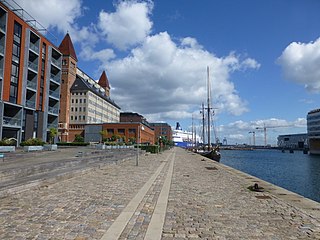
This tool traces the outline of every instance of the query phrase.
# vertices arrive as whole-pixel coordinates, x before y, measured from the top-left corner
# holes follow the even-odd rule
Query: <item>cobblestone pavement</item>
[[[266,192],[255,192],[249,191],[243,183],[244,179],[226,170],[219,164],[196,155],[178,150],[176,154],[175,163],[175,168],[172,180],[165,224],[163,231],[162,239],[275,239],[320,239],[320,224],[319,219],[314,218],[305,212]]]
[[[116,224],[119,217],[151,179],[155,176],[150,185],[139,201],[133,215],[128,218],[128,222],[121,233],[119,239],[144,239],[158,203],[158,198],[161,194],[169,175],[170,163],[174,164],[168,201],[161,239],[284,239],[320,239],[320,220],[303,210],[290,204],[268,192],[253,192],[248,190],[244,177],[226,169],[223,165],[181,149],[176,148],[161,154],[149,154],[140,156],[139,166],[135,166],[135,159],[129,160],[116,165],[107,165],[65,180],[31,189],[29,191],[11,195],[0,199],[0,239],[57,239],[87,240],[103,238],[109,229]],[[158,175],[153,175],[160,169]]]
[[[13,195],[0,199],[0,239],[75,239],[79,240],[88,239],[100,239],[103,234],[109,227],[140,188],[149,178],[160,164],[159,156],[155,155],[140,156],[139,167],[135,166],[135,160],[127,161],[123,162],[118,165],[108,165],[103,167],[64,181],[59,181],[55,184],[45,185],[29,191]]]

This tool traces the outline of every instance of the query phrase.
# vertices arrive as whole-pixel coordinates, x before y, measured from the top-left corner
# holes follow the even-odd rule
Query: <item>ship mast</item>
[[[207,66],[207,112],[208,124],[207,128],[208,126],[208,150],[210,151],[211,144],[210,141],[210,109],[211,111],[210,104],[210,83],[209,70],[209,66]]]

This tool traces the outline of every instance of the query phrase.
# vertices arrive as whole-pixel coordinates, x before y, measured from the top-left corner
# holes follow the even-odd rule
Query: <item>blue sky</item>
[[[320,13],[320,0],[242,0],[219,0],[156,0],[152,1],[52,0],[48,1],[34,0],[25,1],[19,0],[19,4],[56,36],[58,46],[65,34],[69,32],[74,43],[79,61],[78,66],[95,79],[99,78],[102,70],[106,70],[112,88],[111,97],[121,106],[123,111],[133,111],[142,114],[150,121],[164,121],[174,126],[178,120],[186,131],[190,129],[192,116],[194,116],[196,126],[200,124],[200,107],[202,102],[206,101],[206,67],[210,66],[210,76],[212,83],[212,101],[216,108],[215,123],[219,139],[226,137],[229,143],[252,143],[252,136],[248,131],[256,131],[256,144],[263,144],[263,132],[254,129],[265,126],[274,127],[267,130],[268,143],[275,144],[278,134],[306,133],[306,116],[308,111],[319,107],[320,75]]]

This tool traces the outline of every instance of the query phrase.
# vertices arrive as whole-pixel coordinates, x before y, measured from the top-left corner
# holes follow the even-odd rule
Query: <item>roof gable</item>
[[[98,82],[98,83],[101,87],[106,88],[106,87],[110,89],[110,87],[108,79],[106,75],[105,71],[103,71]]]
[[[59,49],[63,55],[71,56],[73,58],[77,61],[78,61],[74,48],[71,38],[69,34],[70,33],[67,33],[61,43],[59,47]]]

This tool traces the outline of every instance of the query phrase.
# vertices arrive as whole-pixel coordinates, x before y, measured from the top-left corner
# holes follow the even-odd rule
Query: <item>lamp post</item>
[[[138,125],[137,141],[137,151],[136,162],[136,166],[140,165],[139,164],[139,154],[140,146],[139,148],[140,142],[140,122]]]

